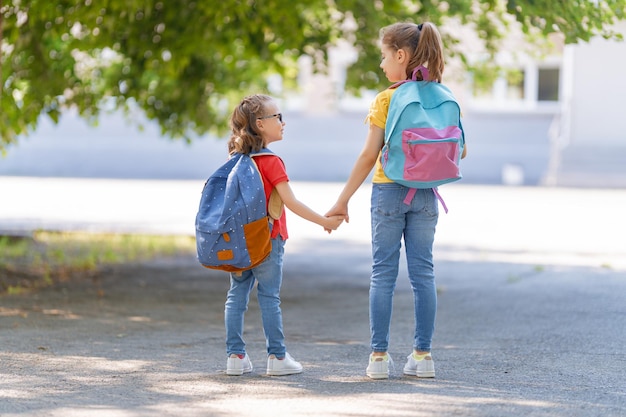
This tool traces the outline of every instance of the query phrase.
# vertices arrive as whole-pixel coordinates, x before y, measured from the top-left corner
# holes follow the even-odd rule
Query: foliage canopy
[[[195,136],[223,129],[234,102],[250,92],[267,91],[268,75],[280,74],[286,82],[293,82],[297,76],[296,60],[303,54],[310,55],[323,68],[329,47],[342,38],[353,42],[360,59],[348,72],[347,88],[379,88],[383,81],[378,73],[379,50],[376,44],[379,28],[397,21],[430,21],[440,26],[452,20],[473,29],[489,52],[494,53],[512,24],[521,24],[524,31],[546,37],[553,33],[561,33],[566,43],[588,41],[592,36],[619,37],[608,29],[613,22],[624,18],[626,0],[548,0],[541,2],[530,0],[384,0],[229,0],[215,1],[181,0],[170,2],[163,0],[55,0],[0,0],[0,150],[35,129],[42,115],[58,122],[63,108],[74,107],[82,117],[95,123],[102,109],[131,110],[138,107],[150,119],[159,122],[163,135],[190,140]],[[452,33],[442,32],[446,46],[453,54],[460,42]],[[461,50],[456,52],[463,62],[469,63]]]

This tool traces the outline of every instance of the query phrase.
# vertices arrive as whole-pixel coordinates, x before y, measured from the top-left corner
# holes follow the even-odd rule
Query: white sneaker
[[[293,359],[289,353],[285,353],[285,357],[283,359],[279,359],[273,354],[268,357],[266,374],[272,376],[278,376],[296,374],[301,373],[303,369],[302,365],[298,362]]]
[[[373,356],[373,354],[370,354],[368,366],[366,370],[366,375],[372,379],[389,379],[389,366],[394,363],[388,353],[384,356]]]
[[[434,362],[430,353],[420,360],[417,360],[413,353],[407,356],[407,362],[404,367],[404,374],[410,375],[414,375],[421,378],[435,378],[435,373]]]
[[[247,373],[252,372],[253,368],[250,360],[247,354],[241,355],[231,354],[227,361],[227,367],[226,371],[227,375],[242,375],[243,373]]]

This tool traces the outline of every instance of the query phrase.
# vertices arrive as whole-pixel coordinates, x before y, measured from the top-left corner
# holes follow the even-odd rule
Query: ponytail
[[[439,32],[436,26],[428,21],[419,25],[411,23],[397,23],[386,27],[381,30],[381,39],[382,43],[396,50],[403,49],[409,54],[409,60],[406,71],[406,78],[410,79],[414,69],[423,65],[429,69],[429,80],[434,81],[441,82],[445,64],[444,65],[443,43]],[[422,80],[422,75],[418,72],[418,80]]]
[[[443,45],[440,34],[435,25],[429,22],[419,25],[421,27],[418,45],[407,67],[410,71],[407,72],[412,73],[413,69],[425,64],[429,71],[429,78],[433,81],[441,82],[445,64],[444,62]]]

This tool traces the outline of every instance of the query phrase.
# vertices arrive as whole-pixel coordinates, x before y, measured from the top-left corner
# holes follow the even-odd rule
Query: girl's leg
[[[401,241],[405,221],[402,203],[407,188],[394,184],[373,184],[371,202],[371,220],[373,264],[370,285],[370,315],[371,347],[374,352],[388,352],[393,297],[398,273]]]
[[[437,304],[437,297],[432,254],[436,225],[438,220],[438,202],[431,189],[424,189],[417,192],[412,202],[410,210],[407,214],[407,222],[405,234],[406,254],[409,278],[414,295],[415,330],[413,347],[417,351],[430,352],[432,339],[434,333]]]
[[[280,291],[282,283],[282,272],[284,249],[285,241],[279,238],[272,239],[272,250],[270,255],[267,260],[257,267],[253,269],[255,277],[258,283],[257,287],[259,304],[265,335],[268,355],[274,355],[280,359],[284,358],[286,350],[284,340],[282,313],[280,306]]]
[[[226,346],[228,355],[235,354],[245,354],[245,343],[243,339],[244,319],[245,312],[247,311],[250,293],[255,283],[255,278],[251,271],[244,271],[240,277],[235,276],[231,273],[230,284],[230,288],[227,294],[227,300],[225,305]]]

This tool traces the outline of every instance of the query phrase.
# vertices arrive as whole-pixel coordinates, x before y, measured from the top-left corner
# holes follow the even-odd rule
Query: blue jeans
[[[430,351],[435,324],[437,301],[432,252],[436,226],[438,219],[438,201],[432,189],[421,189],[417,191],[409,206],[403,202],[409,188],[394,183],[384,184],[375,183],[372,188],[371,205],[371,218],[373,263],[370,287],[370,315],[371,347],[374,352],[388,352],[393,297],[399,268],[401,241],[404,237],[409,279],[413,291],[415,323],[415,329],[413,345],[414,349],[422,351]]]
[[[243,340],[244,316],[247,310],[251,291],[257,282],[257,296],[260,308],[268,355],[274,354],[278,358],[284,358],[286,350],[284,340],[282,316],[280,305],[280,292],[282,281],[282,272],[285,241],[279,237],[272,240],[272,250],[268,258],[258,266],[250,270],[242,272],[241,277],[231,274],[230,285],[225,306],[226,348],[228,354],[245,354],[245,341]]]

